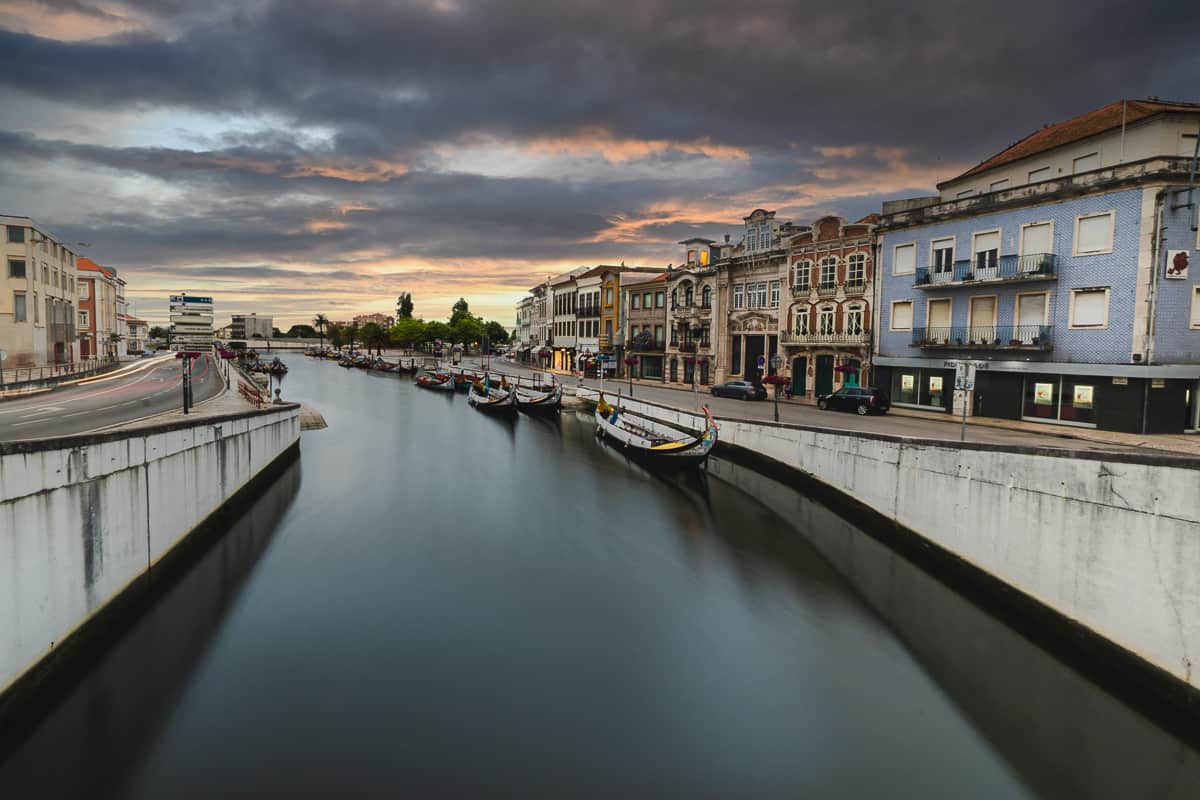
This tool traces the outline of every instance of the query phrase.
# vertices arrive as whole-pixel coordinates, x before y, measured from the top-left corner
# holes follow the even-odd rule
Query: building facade
[[[170,333],[171,349],[178,351],[206,351],[211,349],[213,337],[213,299],[207,296],[195,296],[183,293],[170,296]]]
[[[939,196],[887,204],[878,227],[880,260],[875,383],[889,390],[893,404],[1008,418],[1135,432],[1177,432],[1198,427],[1197,395],[1200,390],[1200,277],[1189,270],[1200,251],[1196,207],[1200,191],[1188,191],[1200,106],[1149,101],[1121,101],[1036,132],[965,173],[939,186]],[[973,389],[955,391],[953,365],[963,360],[979,363]]]
[[[717,264],[721,262],[721,245],[709,239],[694,238],[679,242],[686,249],[681,267],[669,269],[666,278],[668,296],[666,360],[666,380],[673,383],[710,385],[716,370],[716,346],[722,328],[718,298]]]
[[[273,337],[273,317],[261,317],[254,313],[241,315],[232,315],[230,326],[230,338],[235,340],[258,339],[268,339]]]
[[[7,368],[72,363],[80,357],[76,326],[77,297],[76,254],[64,244],[37,226],[29,217],[0,216],[0,246],[5,251],[0,274],[0,349],[7,355],[2,365]]]
[[[576,352],[572,368],[593,377],[598,373],[599,365],[597,358],[600,354],[599,346],[602,269],[594,268],[580,274],[575,280],[576,294]]]
[[[125,332],[118,316],[118,279],[114,269],[100,265],[85,257],[77,258],[78,301],[78,333],[81,356],[87,359],[100,357],[119,358],[119,346]]]
[[[127,315],[125,319],[126,331],[126,350],[129,355],[139,355],[145,351],[149,338],[148,333],[149,327],[146,321],[133,316]]]
[[[788,242],[788,305],[780,338],[783,356],[790,378],[793,397],[813,399],[847,385],[865,385],[869,382],[871,314],[874,286],[873,228],[877,217],[873,215],[854,223],[833,215],[817,219],[811,227],[791,236]]]
[[[554,370],[569,371],[574,368],[577,351],[577,293],[576,276],[585,270],[580,269],[548,280],[548,291],[552,314],[552,324],[549,344],[551,355],[548,366]]]
[[[527,295],[516,304],[515,323],[515,331],[513,339],[514,347],[518,353],[528,352],[531,347],[532,337],[531,314],[533,303],[533,296]]]
[[[395,323],[395,317],[382,313],[359,314],[353,318],[353,322],[361,327],[366,324],[373,323],[385,329],[390,329]]]

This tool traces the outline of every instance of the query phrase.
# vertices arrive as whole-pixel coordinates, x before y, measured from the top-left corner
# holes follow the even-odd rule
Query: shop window
[[[1098,397],[1098,384],[1094,378],[1033,374],[1025,377],[1023,416],[1029,420],[1057,422],[1088,426],[1094,426],[1096,421]]]

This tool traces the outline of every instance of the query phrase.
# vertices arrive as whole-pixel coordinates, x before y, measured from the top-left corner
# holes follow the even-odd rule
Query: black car
[[[749,381],[741,380],[733,380],[725,383],[714,385],[711,390],[712,395],[720,397],[728,397],[745,400],[767,400],[767,392],[764,386]]]
[[[831,409],[847,411],[853,411],[861,415],[886,413],[890,408],[890,400],[887,395],[877,388],[863,387],[844,387],[833,393],[818,396],[817,403],[820,409]]]

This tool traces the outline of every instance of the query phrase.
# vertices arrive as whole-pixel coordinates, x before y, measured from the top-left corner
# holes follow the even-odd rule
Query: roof
[[[716,243],[715,240],[699,237],[688,238],[677,243],[683,245],[697,243],[707,244],[711,245]]]
[[[623,275],[622,283],[622,287],[624,287],[666,280],[666,273],[662,271],[656,272],[641,272]]]
[[[109,278],[114,278],[116,273],[100,265],[86,257],[78,257],[76,260],[76,270],[82,271],[98,272]]]
[[[1030,134],[1004,150],[954,178],[938,184],[939,188],[964,178],[1068,144],[1121,127],[1123,120],[1126,125],[1161,113],[1176,112],[1200,114],[1200,104],[1184,102],[1167,102],[1155,100],[1119,100],[1102,107],[1065,121],[1048,125]]]

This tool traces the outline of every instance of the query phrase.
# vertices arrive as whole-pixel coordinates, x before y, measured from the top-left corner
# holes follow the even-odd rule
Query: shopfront
[[[1096,427],[1097,422],[1100,378],[1081,376],[1038,374],[1025,375],[1022,418],[1029,421],[1048,421],[1087,427]]]
[[[943,368],[929,368],[897,367],[892,370],[890,396],[893,405],[904,406],[949,412],[953,405],[954,371]]]

